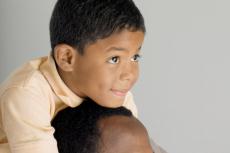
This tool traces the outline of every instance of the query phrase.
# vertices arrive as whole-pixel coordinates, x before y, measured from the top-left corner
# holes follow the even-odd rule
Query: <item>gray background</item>
[[[230,72],[229,68],[230,64],[230,15],[230,0],[162,0],[158,1],[154,0],[136,0],[135,2],[141,10],[146,20],[147,33],[143,49],[143,59],[141,63],[141,77],[133,90],[139,110],[139,116],[148,129],[150,136],[170,153],[230,153],[230,117]],[[2,82],[11,71],[29,59],[48,54],[50,50],[48,24],[55,0],[0,0],[0,82]]]

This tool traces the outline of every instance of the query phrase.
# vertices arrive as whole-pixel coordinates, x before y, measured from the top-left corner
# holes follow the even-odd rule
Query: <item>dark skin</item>
[[[150,143],[149,138],[147,131],[143,125],[135,118],[134,117],[118,116],[111,116],[113,117],[108,117],[100,120],[99,123],[99,128],[101,132],[101,138],[99,142],[99,152],[102,153],[153,153],[153,151]]]
[[[122,105],[125,99],[126,94],[133,86],[138,79],[139,71],[139,64],[138,62],[140,49],[142,45],[144,37],[144,33],[141,31],[132,32],[128,30],[124,30],[119,32],[115,33],[108,37],[104,39],[100,39],[93,43],[85,46],[83,55],[79,54],[76,49],[68,45],[64,44],[60,44],[55,47],[54,52],[54,57],[58,66],[58,71],[62,79],[65,83],[74,93],[80,97],[84,98],[89,97],[97,103],[102,106],[109,107],[118,107]]]

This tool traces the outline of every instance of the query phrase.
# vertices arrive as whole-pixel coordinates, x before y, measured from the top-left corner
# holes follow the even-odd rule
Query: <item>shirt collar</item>
[[[42,72],[44,76],[48,81],[51,87],[57,96],[67,105],[71,107],[75,107],[81,104],[83,100],[84,99],[78,96],[69,89],[63,81],[58,73],[55,62],[52,56],[50,55],[49,55],[47,60],[43,63],[42,63],[40,67],[40,71]]]

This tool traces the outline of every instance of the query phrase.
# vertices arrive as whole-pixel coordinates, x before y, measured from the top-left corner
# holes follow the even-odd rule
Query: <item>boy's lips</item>
[[[123,89],[125,90],[121,90],[111,89],[112,92],[117,96],[123,97],[126,96],[126,95],[129,90]]]

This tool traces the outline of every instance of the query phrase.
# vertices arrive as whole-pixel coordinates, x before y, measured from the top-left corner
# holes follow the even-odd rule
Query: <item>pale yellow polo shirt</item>
[[[56,69],[54,59],[50,56],[40,58],[30,61],[17,70],[4,82],[0,85],[0,153],[58,153],[56,141],[53,136],[54,129],[51,125],[51,121],[58,112],[68,106],[75,107],[79,105],[83,100],[72,92],[64,83],[61,79]],[[123,106],[131,110],[136,117],[137,115],[137,109],[131,93],[129,92],[126,97]]]

